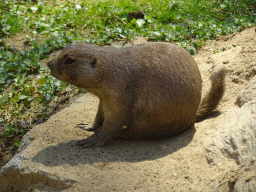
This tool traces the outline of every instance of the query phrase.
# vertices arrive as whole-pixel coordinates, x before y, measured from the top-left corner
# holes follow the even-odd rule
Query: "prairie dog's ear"
[[[98,59],[94,56],[93,56],[89,59],[89,63],[90,63],[92,68],[96,68],[98,61]]]
[[[64,58],[64,64],[70,65],[71,64],[75,63],[75,61],[76,61],[74,56],[72,55],[65,55]]]

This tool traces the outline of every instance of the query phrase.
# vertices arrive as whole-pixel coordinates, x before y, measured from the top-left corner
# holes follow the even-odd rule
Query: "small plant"
[[[11,35],[10,34],[18,31],[22,29],[20,25],[19,16],[15,10],[13,8],[13,4],[9,1],[1,1],[0,4],[0,37],[7,35]]]
[[[19,135],[23,136],[26,132],[22,126],[16,123],[17,124],[13,124],[9,123],[5,129],[5,131],[0,135],[3,137],[12,137],[18,135]]]

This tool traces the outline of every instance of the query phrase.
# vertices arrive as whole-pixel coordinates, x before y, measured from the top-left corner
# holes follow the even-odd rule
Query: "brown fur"
[[[196,121],[210,114],[217,106],[224,93],[224,83],[225,71],[223,68],[211,76],[212,83],[212,87],[200,106],[202,88],[201,77],[197,64],[190,54],[185,50],[174,44],[168,43],[149,43],[127,47],[118,48],[112,47],[101,47],[94,45],[79,43],[66,47],[60,54],[57,59],[48,63],[52,75],[61,80],[83,88],[99,97],[100,101],[93,127],[87,129],[96,133],[88,138],[80,141],[76,144],[86,147],[107,145],[117,135],[127,138],[163,138],[176,135],[190,128]]]
[[[211,80],[212,85],[210,90],[201,102],[196,115],[196,122],[197,122],[210,115],[210,113],[214,111],[217,107],[220,101],[224,94],[225,90],[225,86],[224,81],[225,83],[226,70],[223,68],[222,68],[217,71],[211,74],[210,80]]]

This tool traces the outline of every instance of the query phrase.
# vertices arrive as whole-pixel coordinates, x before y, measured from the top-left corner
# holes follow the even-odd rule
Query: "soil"
[[[6,39],[6,43],[10,44],[13,48],[20,50],[26,50],[33,45],[32,44],[32,43],[27,40],[26,37],[27,34],[25,29],[24,28],[23,32],[18,33]],[[37,34],[37,35],[33,37],[34,41],[39,42],[37,43],[41,43],[50,37],[46,35],[41,35]]]
[[[204,145],[207,141],[215,132],[220,122],[223,122],[223,114],[227,110],[236,107],[235,103],[237,95],[246,85],[251,78],[256,74],[256,27],[253,27],[236,34],[225,36],[218,40],[214,40],[208,41],[206,45],[200,48],[194,58],[197,62],[202,75],[203,83],[203,95],[209,90],[210,84],[209,78],[211,73],[219,67],[225,66],[228,71],[226,82],[227,83],[225,95],[218,108],[218,112],[216,112],[210,117],[196,124],[193,128],[178,136],[164,141],[135,141],[119,143],[112,146],[92,149],[84,149],[77,146],[71,149],[64,144],[58,144],[59,149],[63,147],[67,147],[65,154],[54,156],[55,146],[49,147],[48,152],[43,150],[33,158],[33,162],[42,163],[42,159],[47,159],[48,162],[53,161],[57,165],[48,165],[43,163],[45,166],[54,166],[56,170],[61,169],[59,165],[65,168],[67,173],[72,170],[73,176],[79,179],[79,184],[75,184],[70,188],[60,190],[63,191],[82,191],[87,188],[90,191],[207,191],[232,191],[233,184],[238,176],[243,170],[243,165],[237,165],[235,160],[223,156],[221,162],[216,165],[208,162],[205,156],[205,150]],[[48,135],[49,141],[56,141],[56,145],[61,140],[66,140],[69,146],[73,144],[74,140],[81,139],[89,134],[85,131],[73,128],[70,124],[81,123],[89,123],[93,118],[97,109],[98,100],[94,96],[86,94],[90,102],[86,103],[68,114],[63,112],[55,115],[52,120],[53,123],[47,126],[57,130],[63,123],[62,132],[66,132],[65,136],[58,136],[49,130]],[[43,191],[50,191],[53,189],[45,186]],[[35,190],[36,191],[41,191],[42,187],[38,186]],[[85,109],[87,109],[85,118],[82,116]],[[38,128],[38,135],[42,134]],[[52,153],[46,154],[51,151]]]

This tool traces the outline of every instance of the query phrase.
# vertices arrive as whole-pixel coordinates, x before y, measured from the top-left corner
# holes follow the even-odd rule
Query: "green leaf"
[[[59,80],[57,80],[53,83],[54,85],[59,87],[61,85],[61,81]]]
[[[23,100],[27,98],[27,96],[25,95],[20,95],[19,98],[19,100]]]
[[[203,25],[203,24],[199,22],[198,25],[198,27],[202,27]]]
[[[45,98],[48,102],[50,100],[51,96],[48,92],[46,95],[45,93]]]
[[[38,43],[36,42],[34,42],[33,45],[34,48],[38,48]]]
[[[191,46],[195,48],[197,51],[197,47],[198,47],[196,43],[191,43]]]
[[[30,96],[26,99],[29,101],[31,101],[35,98],[31,96]]]
[[[194,55],[195,54],[193,49],[191,49],[189,50],[191,55]]]
[[[51,34],[56,37],[59,36],[59,32],[57,31],[55,31],[52,33]]]
[[[21,84],[25,83],[23,82],[28,78],[24,77],[20,80],[20,84]]]
[[[136,22],[138,26],[138,27],[142,27],[143,25],[144,23],[145,25],[145,20],[143,19],[138,19]]]
[[[13,143],[14,146],[19,147],[20,146],[20,142],[21,141],[17,140]]]
[[[226,6],[225,4],[221,4],[220,6],[223,10]]]
[[[128,37],[124,34],[120,34],[120,37],[124,38]]]
[[[43,78],[40,78],[38,81],[39,86],[41,86],[45,84],[46,82],[47,81]]]
[[[109,43],[113,42],[113,39],[108,39],[110,40],[106,41],[106,44],[111,44]]]
[[[154,35],[161,36],[161,33],[157,31],[156,31],[152,33],[156,34]]]
[[[4,106],[2,105],[7,101],[8,97],[7,96],[3,96],[0,100],[0,106]]]
[[[0,84],[5,84],[5,81],[2,77],[0,80]]]
[[[80,4],[76,4],[76,8],[77,10],[81,9],[81,5]]]
[[[9,123],[6,128],[7,129],[12,129],[12,125],[13,124]]]
[[[30,9],[34,11],[37,11],[39,9],[36,7],[31,7]]]
[[[19,97],[17,96],[16,96],[10,100],[13,102],[18,102],[19,101]]]
[[[29,8],[28,7],[27,12],[31,13],[33,11],[31,10],[33,9]]]

